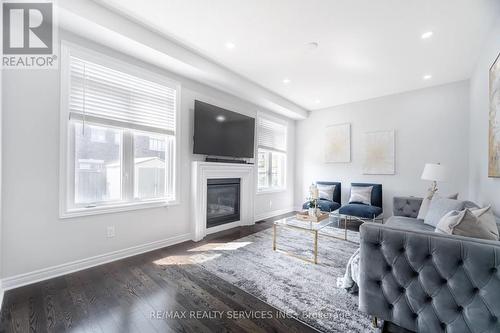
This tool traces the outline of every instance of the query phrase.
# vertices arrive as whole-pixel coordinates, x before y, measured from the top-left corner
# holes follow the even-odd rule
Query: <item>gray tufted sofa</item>
[[[406,329],[418,332],[500,332],[500,242],[483,240],[458,236],[452,236],[435,233],[433,228],[416,219],[422,199],[414,198],[395,198],[394,215],[383,225],[372,223],[365,223],[360,227],[361,245],[361,253],[359,291],[359,308],[368,314],[393,323]]]

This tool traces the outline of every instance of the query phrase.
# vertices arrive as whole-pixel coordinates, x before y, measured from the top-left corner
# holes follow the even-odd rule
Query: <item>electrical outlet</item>
[[[271,199],[269,202],[269,208],[272,208],[272,204],[273,204]]]
[[[115,237],[115,227],[113,226],[108,226],[106,230],[107,230],[107,238],[111,238]]]

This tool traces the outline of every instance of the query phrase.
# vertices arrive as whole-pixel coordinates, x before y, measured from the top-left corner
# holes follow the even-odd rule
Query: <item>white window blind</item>
[[[144,131],[161,133],[169,135],[175,135],[176,95],[177,91],[173,88],[121,72],[84,60],[70,56],[70,97],[69,106],[71,119],[78,119],[85,121],[105,123],[112,126],[123,127]]]
[[[286,152],[287,130],[286,125],[284,124],[273,121],[266,118],[259,117],[258,122],[258,147],[264,149],[276,151],[281,152]]]

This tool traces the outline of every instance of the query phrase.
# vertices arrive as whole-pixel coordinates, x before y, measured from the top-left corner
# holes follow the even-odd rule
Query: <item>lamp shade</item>
[[[443,166],[439,164],[427,163],[425,166],[422,174],[421,179],[425,180],[434,181],[443,181],[447,180],[447,175],[446,168]]]

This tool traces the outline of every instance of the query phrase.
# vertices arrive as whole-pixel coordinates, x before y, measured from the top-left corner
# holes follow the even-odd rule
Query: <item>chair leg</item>
[[[374,328],[377,328],[378,326],[378,320],[376,316],[373,316],[372,319],[372,324]]]

